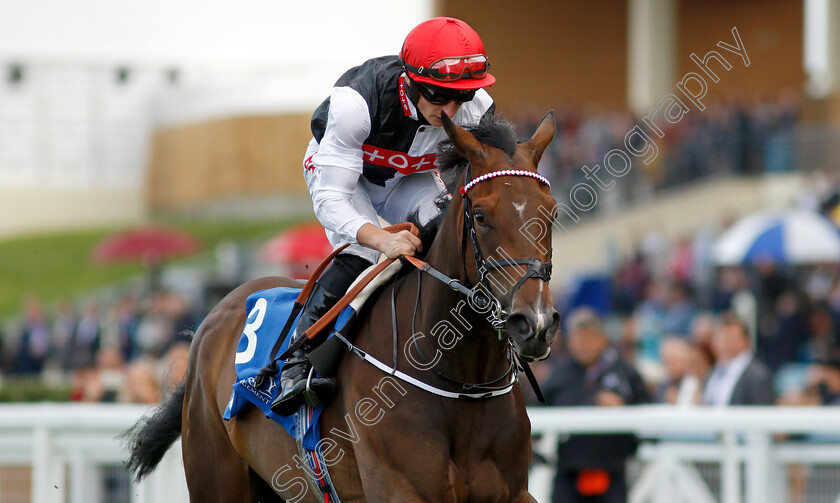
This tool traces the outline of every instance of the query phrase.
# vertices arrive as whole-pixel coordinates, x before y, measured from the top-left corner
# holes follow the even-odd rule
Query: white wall
[[[267,0],[0,0],[0,188],[4,206],[16,209],[17,217],[0,219],[0,236],[25,232],[94,225],[133,223],[144,218],[143,191],[148,140],[152,127],[236,115],[310,111],[327,96],[333,83],[345,70],[371,57],[397,53],[408,30],[433,14],[433,0],[292,1]],[[12,64],[21,65],[24,77],[17,84],[8,80]],[[116,81],[118,67],[131,70],[127,82]],[[179,71],[177,85],[167,81],[171,69]]]

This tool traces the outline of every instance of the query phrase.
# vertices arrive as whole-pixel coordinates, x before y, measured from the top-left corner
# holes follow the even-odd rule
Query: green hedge
[[[11,379],[4,379],[0,385],[0,403],[21,402],[39,402],[43,401],[58,402],[65,402],[70,401],[70,397],[71,387],[68,385],[64,386],[48,385],[44,384],[40,379],[34,378],[15,378]]]

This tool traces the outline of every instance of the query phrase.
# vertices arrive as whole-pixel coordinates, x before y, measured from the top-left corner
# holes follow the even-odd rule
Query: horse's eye
[[[474,218],[477,224],[482,225],[486,225],[486,219],[483,213],[477,212],[474,214]]]

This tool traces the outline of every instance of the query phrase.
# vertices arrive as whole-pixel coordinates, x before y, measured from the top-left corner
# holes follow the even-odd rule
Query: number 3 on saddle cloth
[[[304,301],[300,299],[302,289],[297,288],[279,287],[255,292],[246,299],[246,323],[238,344],[235,360],[236,380],[233,386],[233,392],[222,418],[228,420],[240,412],[247,403],[255,405],[268,417],[282,425],[294,439],[301,438],[306,448],[314,448],[320,438],[317,424],[323,405],[314,408],[311,414],[311,423],[305,431],[299,431],[293,416],[281,416],[271,411],[270,405],[280,391],[277,372],[283,365],[289,342],[299,319],[299,309]],[[345,338],[340,343],[336,334],[348,335],[357,312],[372,293],[396,274],[402,266],[401,262],[389,260],[371,267],[360,276],[333,309],[342,309],[329,329],[329,338],[309,355],[315,368],[326,373],[325,377],[331,377],[342,356],[348,352]],[[271,373],[263,372],[274,359],[277,365]],[[291,315],[296,317],[288,327],[287,324]],[[282,344],[278,346],[280,334],[284,336]]]
[[[228,421],[250,403],[259,408],[265,415],[281,425],[297,442],[301,457],[306,458],[311,468],[307,473],[310,479],[321,491],[331,495],[330,502],[339,502],[329,477],[324,460],[317,446],[321,438],[318,421],[324,405],[314,408],[308,405],[302,407],[293,416],[281,416],[271,411],[271,404],[279,392],[279,375],[267,375],[260,388],[255,383],[260,370],[271,362],[277,340],[288,320],[301,289],[280,287],[253,293],[246,299],[246,324],[239,342],[235,359],[236,377],[231,396],[222,418]],[[346,327],[355,316],[355,309],[348,305],[336,319],[335,329],[330,331],[330,338],[338,330]],[[287,349],[290,337],[297,324],[298,314],[277,354],[282,354]],[[284,360],[278,360],[278,365],[282,368]]]
[[[272,350],[292,311],[294,303],[302,289],[294,288],[280,287],[253,293],[246,299],[246,324],[238,344],[235,362],[236,372],[236,379],[231,397],[223,417],[229,419],[236,415],[250,402],[264,412],[265,416],[279,423],[294,438],[298,438],[298,433],[303,433],[302,439],[305,447],[314,449],[320,437],[317,425],[317,420],[323,407],[319,407],[313,411],[312,420],[308,431],[298,432],[295,416],[281,416],[271,411],[270,405],[279,392],[279,375],[267,376],[261,387],[257,387],[255,383],[260,370],[271,362],[273,355]],[[277,354],[282,354],[288,347],[290,337],[298,322],[296,318]],[[349,313],[341,317],[342,327],[349,317]],[[278,366],[282,368],[283,360],[278,360]]]

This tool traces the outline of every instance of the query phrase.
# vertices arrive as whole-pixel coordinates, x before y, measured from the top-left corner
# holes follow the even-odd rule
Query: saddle
[[[381,274],[396,262],[396,267],[405,262],[447,284],[453,289],[471,297],[476,294],[456,280],[450,278],[423,261],[411,256],[402,256],[399,263],[396,259],[386,259],[371,267],[353,283],[347,293],[320,319],[304,332],[304,336],[290,346],[281,355],[277,355],[306,300],[312,291],[317,280],[335,256],[350,245],[346,244],[333,251],[315,270],[296,299],[290,315],[271,352],[272,357],[269,364],[261,368],[253,383],[260,389],[268,377],[275,376],[281,369],[277,362],[286,359],[306,342],[316,337],[324,330],[336,322],[344,311],[363,292],[367,293],[361,297],[367,297],[380,284],[389,279],[399,269],[393,268],[393,274]],[[309,360],[318,375],[324,377],[334,377],[344,354],[349,350],[380,369],[405,380],[427,391],[452,398],[485,398],[509,392],[517,376],[515,370],[521,369],[528,379],[540,403],[546,403],[536,379],[527,362],[521,358],[516,358],[517,364],[510,368],[514,370],[512,382],[498,389],[483,393],[450,393],[428,386],[397,370],[385,366],[354,346],[343,336],[330,337],[309,353]],[[417,236],[420,232],[413,223],[403,222],[383,229],[391,232],[408,231]],[[345,320],[339,331],[348,336],[351,321]],[[364,290],[376,277],[381,279],[373,288]],[[361,303],[352,306],[358,309]],[[474,298],[475,303],[481,299]]]
[[[303,336],[281,354],[277,354],[316,283],[325,269],[337,255],[350,245],[345,243],[328,255],[314,271],[307,281],[294,303],[291,313],[272,350],[272,361],[260,370],[255,382],[257,388],[262,387],[267,377],[276,375],[280,369],[277,361],[286,359],[308,341],[313,339],[333,324],[348,305],[355,300],[364,289],[397,259],[386,259],[371,267],[354,282],[344,296],[324,315],[315,323],[305,331]],[[310,361],[318,374],[327,377],[334,376],[341,358],[348,348],[338,339],[330,338],[308,354]],[[384,230],[394,233],[407,230],[416,236],[420,233],[413,223],[405,222],[384,228]]]

